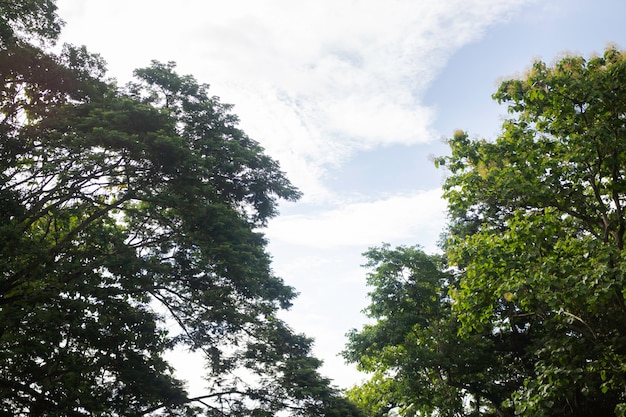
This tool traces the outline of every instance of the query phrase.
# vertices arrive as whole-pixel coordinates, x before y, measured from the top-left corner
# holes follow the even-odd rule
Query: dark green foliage
[[[123,89],[106,82],[103,60],[81,48],[68,47],[57,57],[17,39],[0,47],[0,334],[0,415],[25,416],[137,416],[152,415],[267,416],[282,412],[287,415],[318,416],[356,415],[355,411],[317,370],[321,363],[311,356],[311,340],[296,334],[276,317],[280,309],[288,308],[296,292],[271,272],[265,238],[257,230],[276,214],[277,199],[297,200],[299,193],[259,145],[237,127],[237,117],[193,77],[176,75],[173,64],[157,63],[136,72],[137,81]],[[189,399],[182,382],[176,379],[163,354],[177,346],[205,354],[207,394]],[[34,14],[22,18],[19,4],[3,2],[1,7],[15,6],[5,27],[29,29],[39,36],[54,36],[54,24],[36,21],[39,12],[55,12],[52,3],[23,2],[36,8]]]
[[[20,40],[45,42],[54,41],[60,33],[62,22],[58,17],[56,13],[57,8],[54,0],[0,0],[0,49]]]

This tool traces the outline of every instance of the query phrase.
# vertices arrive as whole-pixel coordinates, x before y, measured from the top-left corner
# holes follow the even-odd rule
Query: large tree
[[[504,122],[501,135],[494,141],[470,140],[464,132],[458,132],[450,142],[452,155],[440,160],[452,172],[444,186],[451,217],[451,227],[447,250],[451,260],[464,271],[460,289],[454,294],[455,306],[465,334],[494,328],[501,334],[532,334],[527,351],[532,352],[532,371],[509,400],[519,414],[531,416],[574,416],[623,415],[626,398],[626,316],[624,276],[626,270],[624,240],[626,229],[626,55],[615,48],[608,48],[603,55],[586,59],[576,56],[566,56],[551,66],[536,61],[524,78],[504,81],[493,98],[507,104],[512,117]]]
[[[373,374],[371,380],[349,392],[371,415],[384,416],[394,407],[401,415],[494,416],[626,416],[626,308],[625,304],[626,162],[626,54],[610,47],[602,55],[588,59],[568,55],[551,66],[537,61],[523,78],[504,81],[493,98],[507,104],[512,117],[503,123],[502,132],[494,141],[472,139],[461,130],[450,140],[451,154],[436,161],[450,170],[443,191],[449,207],[450,223],[443,246],[445,257],[429,256],[415,248],[378,248],[367,251],[371,304],[366,311],[375,322],[351,333],[345,356]]]
[[[315,416],[350,415],[355,411],[318,372],[320,361],[311,356],[311,340],[292,331],[276,314],[289,306],[296,292],[272,273],[263,235],[258,231],[276,212],[277,199],[296,199],[300,195],[264,150],[237,127],[237,117],[193,77],[177,75],[172,64],[157,63],[136,71],[136,81],[122,89],[106,81],[103,61],[82,48],[66,47],[58,57],[29,44],[23,31],[55,37],[48,27],[35,25],[42,7],[50,7],[51,2],[35,1],[22,3],[2,2],[13,11],[3,16],[7,33],[0,48],[0,373],[0,416],[140,416],[149,415],[272,416],[278,413]],[[206,394],[191,399],[163,355],[176,347],[201,352],[206,360],[197,366],[206,368]]]

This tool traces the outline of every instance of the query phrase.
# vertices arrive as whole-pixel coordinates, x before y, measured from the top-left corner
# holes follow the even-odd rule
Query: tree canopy
[[[43,43],[55,42],[60,33],[63,23],[56,13],[57,7],[54,0],[0,0],[0,47],[5,47],[13,43],[20,41],[29,43],[33,41]]]
[[[352,391],[354,398],[381,401],[407,415],[436,412],[440,415],[598,416],[626,414],[626,317],[624,277],[624,237],[626,229],[626,54],[611,46],[600,57],[565,56],[551,66],[538,60],[523,78],[504,81],[493,98],[507,104],[511,117],[503,122],[501,134],[494,140],[472,139],[460,130],[450,139],[451,155],[436,160],[450,171],[444,186],[451,221],[443,248],[447,266],[415,270],[413,264],[426,255],[396,248],[404,257],[397,268],[394,258],[377,258],[377,275],[387,277],[369,281],[374,287],[370,311],[379,321],[351,335],[347,358],[361,363],[364,369],[377,372],[369,383]],[[464,404],[461,408],[438,401],[460,383]],[[450,330],[429,336],[445,322]],[[396,271],[410,271],[410,282]],[[419,289],[438,281],[428,293]],[[426,328],[422,323],[425,315],[431,317]],[[458,347],[459,351],[445,351],[449,345]],[[441,279],[443,272],[454,278]],[[397,385],[405,379],[412,384]]]
[[[372,288],[367,315],[376,320],[359,331],[353,330],[349,335],[349,342],[343,355],[346,359],[357,364],[361,370],[372,374],[371,379],[361,386],[355,387],[348,392],[349,397],[372,416],[387,416],[392,410],[407,416],[438,414],[442,416],[501,415],[507,411],[502,404],[519,383],[522,373],[517,369],[523,366],[516,354],[517,339],[487,332],[475,333],[462,338],[457,336],[460,329],[448,289],[458,287],[460,275],[447,266],[445,256],[425,254],[419,247],[403,247],[391,248],[388,244],[368,250],[364,255],[368,261],[365,266],[371,269],[366,281]]]
[[[318,371],[321,362],[311,355],[312,340],[291,330],[277,315],[291,304],[296,292],[273,274],[264,236],[258,231],[276,212],[277,199],[296,200],[300,195],[261,146],[237,127],[237,116],[191,76],[177,75],[174,64],[156,62],[135,72],[135,81],[122,88],[106,80],[104,61],[84,48],[65,46],[61,55],[51,54],[28,42],[38,35],[54,41],[59,24],[52,1],[1,2],[2,16],[0,56],[0,415],[23,416],[273,416],[279,413],[308,416],[349,416],[358,413]],[[163,354],[177,347],[203,353],[207,393],[191,399]]]

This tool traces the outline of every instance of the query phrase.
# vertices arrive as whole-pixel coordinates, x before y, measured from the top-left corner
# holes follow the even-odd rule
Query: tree
[[[442,257],[426,255],[417,248],[376,248],[367,252],[371,303],[365,312],[376,322],[350,334],[345,356],[373,375],[368,382],[351,390],[349,395],[373,416],[383,416],[394,410],[402,415],[495,416],[589,416],[626,414],[626,316],[624,280],[624,247],[626,191],[626,54],[612,47],[590,60],[570,55],[550,66],[537,61],[523,79],[504,81],[493,98],[508,105],[512,117],[503,123],[502,133],[495,141],[473,140],[459,130],[450,141],[451,155],[436,160],[451,171],[443,187],[451,215]]]
[[[106,81],[103,61],[82,48],[67,47],[56,57],[24,42],[15,42],[0,49],[0,237],[0,416],[146,416],[151,415],[272,416],[278,413],[312,416],[355,415],[356,411],[318,372],[320,361],[311,356],[311,340],[292,331],[276,314],[289,306],[296,292],[272,273],[263,235],[258,231],[276,212],[277,199],[297,200],[299,193],[261,147],[237,127],[237,117],[193,77],[177,75],[173,62],[136,70],[137,81],[123,89]],[[191,399],[162,355],[176,346],[204,353],[208,394]],[[53,3],[32,1],[21,5],[3,2],[2,7],[16,7],[7,27],[32,28],[41,6]],[[27,5],[35,7],[33,15],[21,15]]]
[[[501,135],[494,141],[470,140],[465,132],[457,132],[451,140],[451,156],[438,159],[451,173],[444,186],[451,217],[450,234],[446,249],[450,260],[464,272],[459,289],[454,295],[454,307],[464,334],[496,329],[501,334],[530,334],[528,350],[531,354],[532,370],[509,400],[519,414],[530,416],[573,416],[624,415],[626,395],[626,315],[624,277],[624,235],[626,231],[626,61],[624,53],[611,46],[602,55],[590,58],[566,56],[551,66],[536,61],[524,78],[504,81],[493,97],[499,102],[508,104],[512,117],[504,122]]]
[[[352,330],[344,355],[349,361],[357,363],[360,369],[372,374],[370,380],[348,392],[351,399],[374,416],[386,416],[392,409],[403,416],[428,415],[453,416],[497,416],[512,415],[512,410],[502,404],[521,382],[524,372],[524,366],[516,351],[517,339],[485,331],[462,337],[458,336],[459,326],[449,293],[449,289],[458,287],[459,274],[447,267],[443,255],[426,255],[419,247],[402,247],[392,248],[388,245],[368,250],[364,255],[368,260],[365,266],[373,270],[367,276],[367,284],[373,288],[369,294],[371,301],[366,311],[368,317],[375,319],[375,323],[366,325],[360,331]]]

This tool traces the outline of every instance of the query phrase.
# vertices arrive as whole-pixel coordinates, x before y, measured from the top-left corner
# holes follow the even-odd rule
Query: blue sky
[[[436,241],[445,224],[445,203],[439,198],[445,172],[435,169],[429,157],[447,152],[443,139],[461,128],[475,137],[496,138],[506,109],[490,99],[500,79],[522,75],[536,58],[551,62],[566,51],[586,55],[600,51],[610,42],[626,48],[626,3],[621,0],[377,0],[228,0],[182,0],[175,2],[160,0],[105,1],[59,0],[60,14],[67,22],[62,41],[87,45],[91,51],[100,53],[109,64],[110,75],[125,83],[134,68],[147,66],[152,59],[177,61],[179,73],[192,74],[200,81],[211,84],[212,92],[235,106],[233,111],[241,117],[241,127],[266,148],[305,195],[300,202],[281,205],[281,216],[271,222],[267,230],[276,273],[301,292],[293,308],[283,316],[296,330],[316,338],[315,353],[325,361],[324,372],[344,388],[363,378],[338,356],[345,343],[345,332],[366,322],[360,311],[368,303],[362,254],[367,248],[384,242],[409,245],[420,244],[428,251],[436,251]],[[191,380],[193,390],[201,390],[194,369],[198,369],[197,357],[175,357],[181,376]]]

